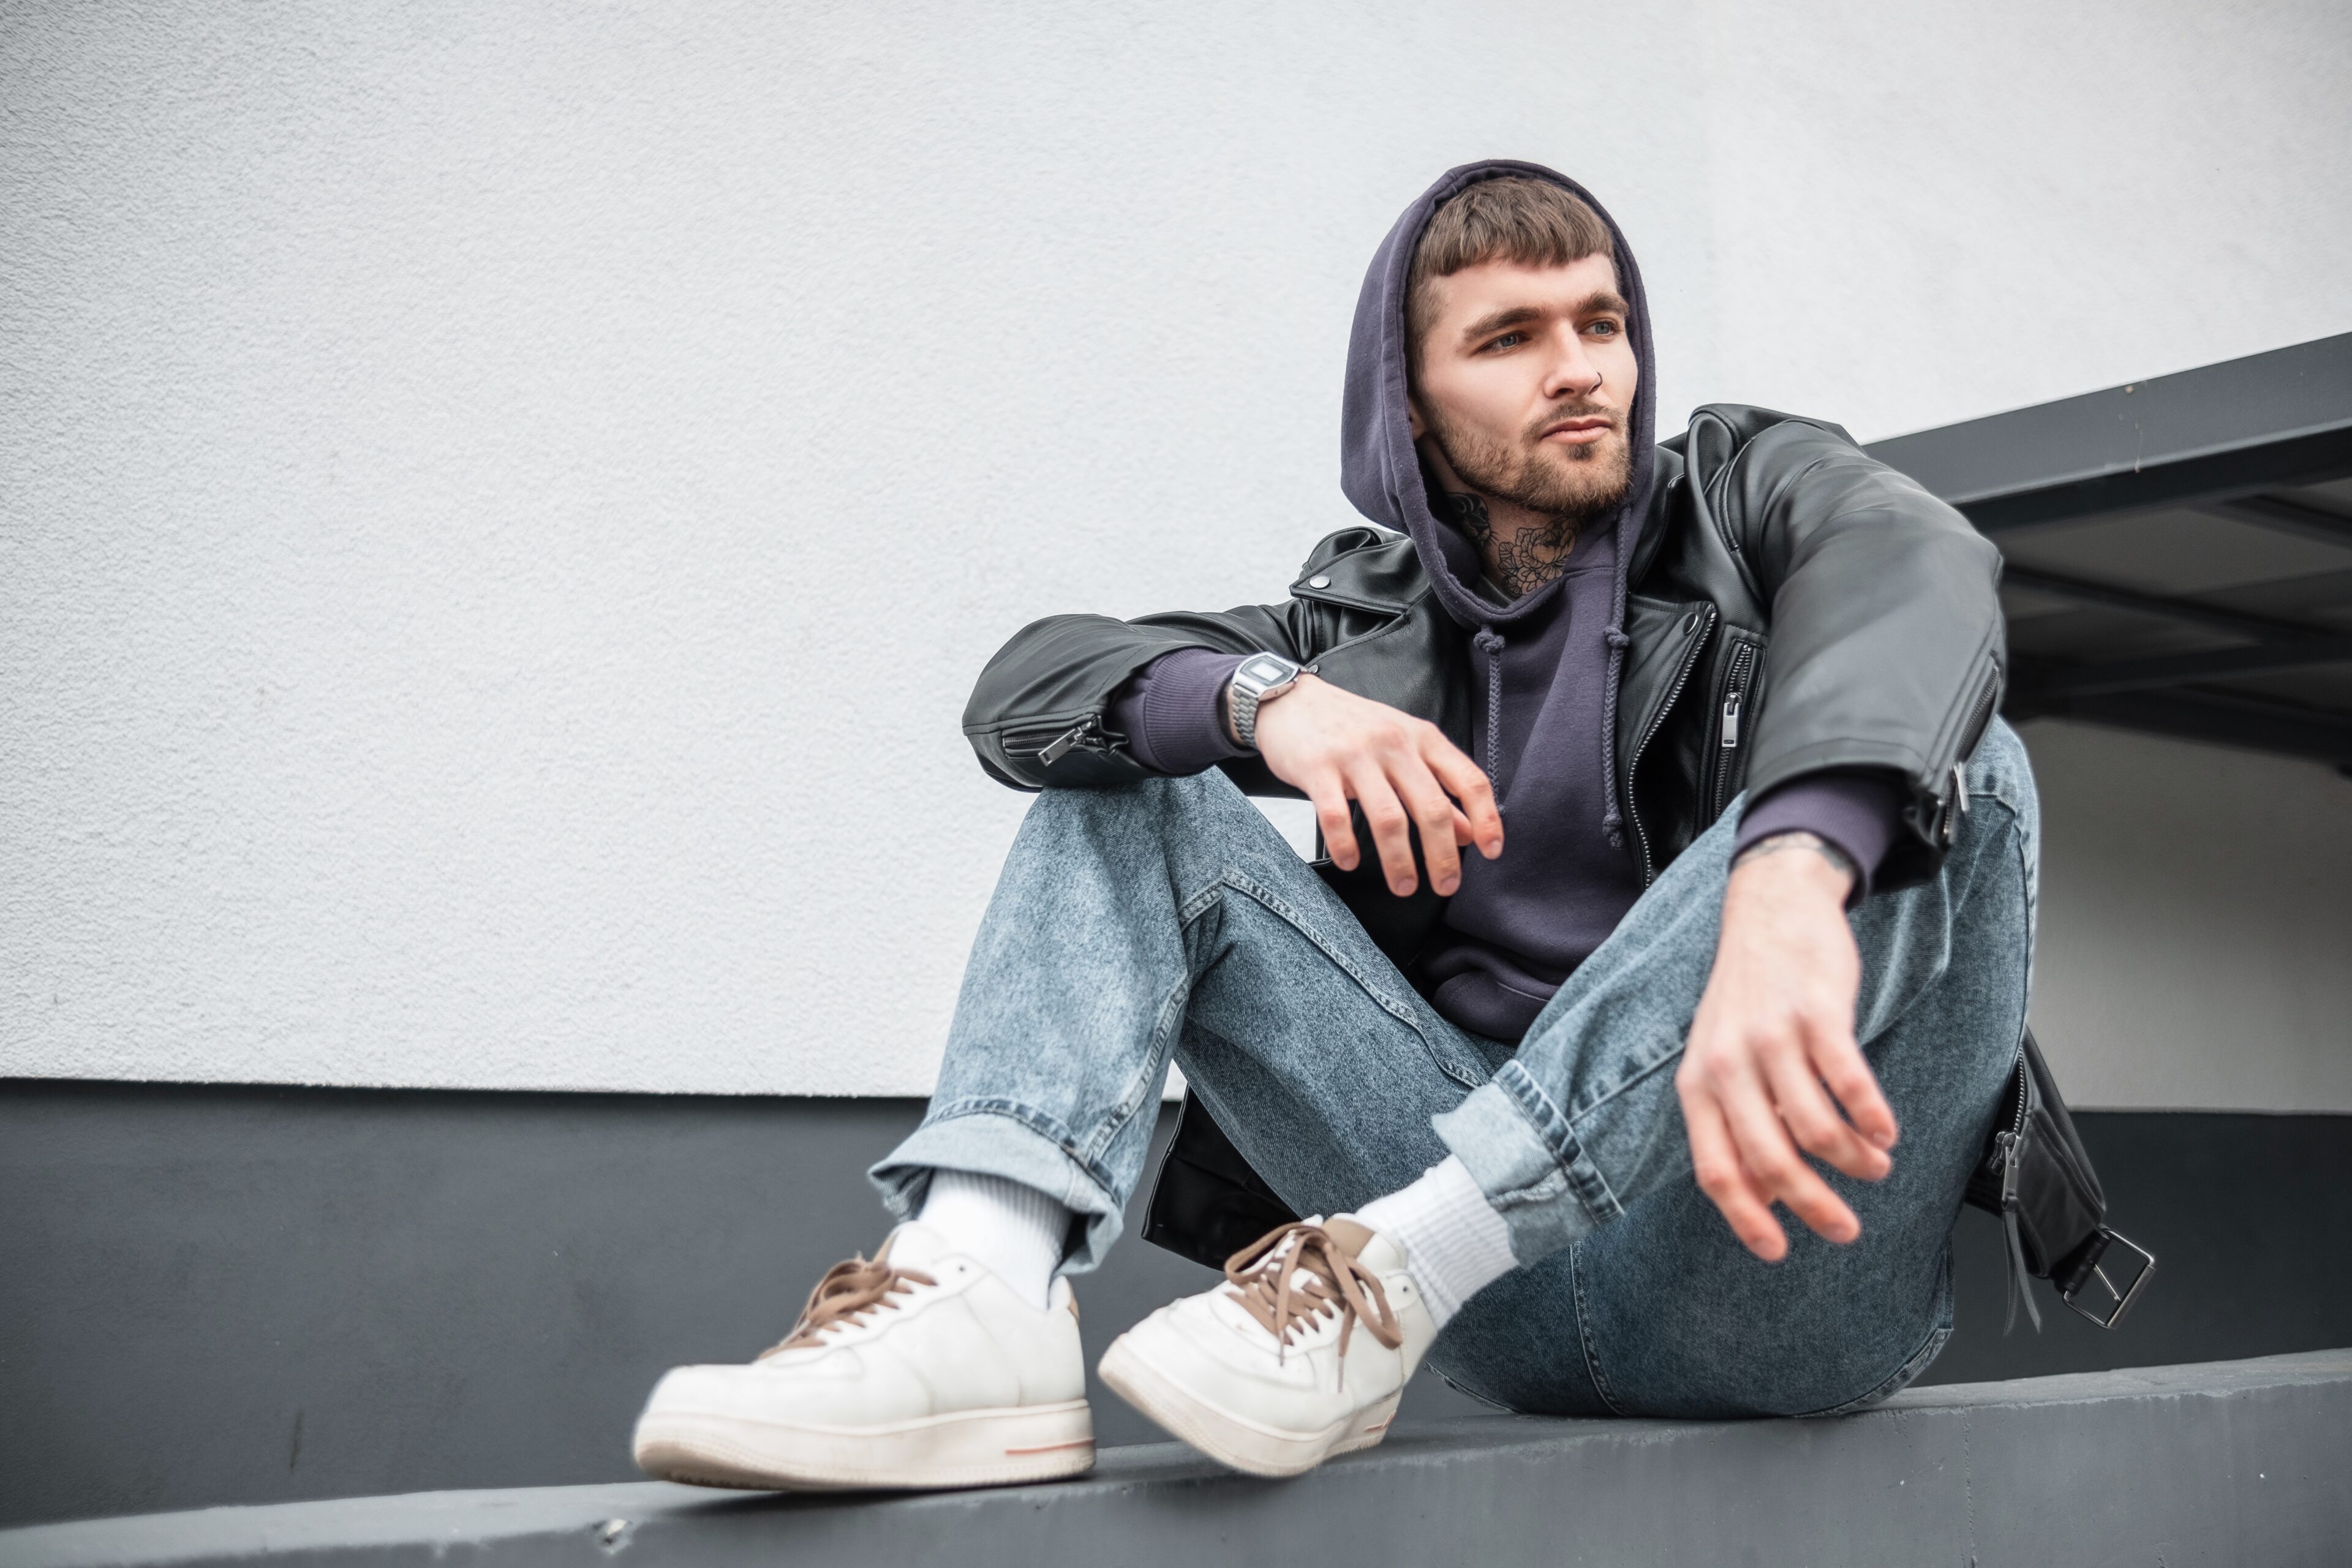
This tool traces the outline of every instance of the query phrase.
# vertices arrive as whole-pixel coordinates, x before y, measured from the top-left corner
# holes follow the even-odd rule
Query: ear
[[[1409,421],[1412,438],[1417,442],[1426,434],[1425,425],[1416,395],[1409,394],[1408,400]]]

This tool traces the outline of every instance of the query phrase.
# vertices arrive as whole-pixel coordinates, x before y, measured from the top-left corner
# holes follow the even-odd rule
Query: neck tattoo
[[[1517,598],[1562,574],[1578,538],[1580,520],[1573,516],[1558,516],[1507,536],[1497,533],[1484,499],[1473,494],[1446,492],[1440,497],[1453,521],[1476,545],[1498,584]]]

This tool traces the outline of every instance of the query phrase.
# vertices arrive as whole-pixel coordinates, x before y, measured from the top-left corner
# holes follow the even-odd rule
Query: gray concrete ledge
[[[738,1362],[772,1342],[825,1268],[876,1243],[884,1218],[861,1173],[917,1125],[923,1101],[311,1089],[0,1081],[0,1529],[134,1514],[446,1490],[591,1485],[634,1480],[625,1439],[654,1381],[678,1362]],[[2352,1115],[2084,1112],[2078,1123],[2113,1202],[2112,1223],[2162,1258],[2162,1274],[2119,1332],[2106,1333],[2064,1311],[2042,1286],[2045,1331],[2002,1334],[2005,1262],[1998,1224],[1968,1209],[1953,1230],[1957,1331],[1923,1382],[1956,1384],[2283,1354],[2352,1345],[2352,1254],[2310,1238],[2352,1235]],[[1133,1241],[1077,1283],[1089,1363],[1129,1324],[1216,1274]],[[1407,1388],[1405,1426],[1487,1413],[1427,1374]],[[1097,1385],[1097,1432],[1107,1445],[1154,1443],[1161,1433]]]
[[[1720,1424],[1475,1417],[1402,1430],[1387,1444],[1291,1482],[1262,1482],[1220,1471],[1173,1443],[1107,1450],[1096,1473],[1078,1482],[1021,1489],[862,1498],[739,1496],[655,1483],[436,1493],[160,1514],[0,1531],[5,1568],[83,1568],[245,1563],[422,1565],[478,1560],[584,1568],[815,1562],[993,1564],[1260,1562],[1534,1563],[1954,1563],[2323,1564],[2352,1558],[2352,1350],[2262,1359],[1911,1390],[1877,1410],[1842,1419]]]

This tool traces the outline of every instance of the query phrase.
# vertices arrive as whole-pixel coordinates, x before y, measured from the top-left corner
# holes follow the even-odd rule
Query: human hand
[[[1890,1172],[1897,1123],[1854,1039],[1854,1019],[1861,961],[1843,908],[1853,873],[1821,851],[1821,841],[1808,833],[1769,837],[1734,868],[1726,891],[1717,958],[1691,1027],[1676,1079],[1697,1181],[1747,1248],[1769,1263],[1785,1257],[1789,1242],[1770,1207],[1779,1201],[1827,1240],[1849,1244],[1862,1233],[1858,1217],[1804,1160],[1800,1150],[1855,1178],[1877,1181]]]
[[[1255,742],[1270,772],[1305,793],[1314,805],[1330,859],[1343,870],[1354,870],[1360,858],[1347,803],[1352,798],[1362,806],[1391,893],[1402,898],[1415,891],[1417,880],[1408,826],[1416,825],[1433,889],[1449,897],[1459,885],[1459,847],[1475,844],[1488,860],[1500,855],[1504,834],[1487,775],[1434,725],[1304,673],[1295,687],[1261,705],[1255,720]]]

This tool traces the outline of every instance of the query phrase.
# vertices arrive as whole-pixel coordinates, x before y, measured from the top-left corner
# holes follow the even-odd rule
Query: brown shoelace
[[[1232,1255],[1224,1265],[1225,1277],[1244,1308],[1276,1338],[1283,1355],[1295,1328],[1327,1312],[1339,1311],[1342,1319],[1339,1350],[1343,1362],[1355,1323],[1360,1320],[1373,1338],[1387,1349],[1401,1347],[1402,1330],[1389,1304],[1381,1280],[1317,1223],[1296,1222],[1270,1232]]]
[[[816,1343],[822,1331],[838,1322],[858,1321],[870,1310],[896,1306],[887,1298],[918,1286],[937,1284],[935,1278],[919,1271],[896,1268],[887,1263],[887,1245],[872,1261],[860,1255],[833,1267],[817,1283],[788,1336],[756,1358],[761,1360],[799,1346]]]

